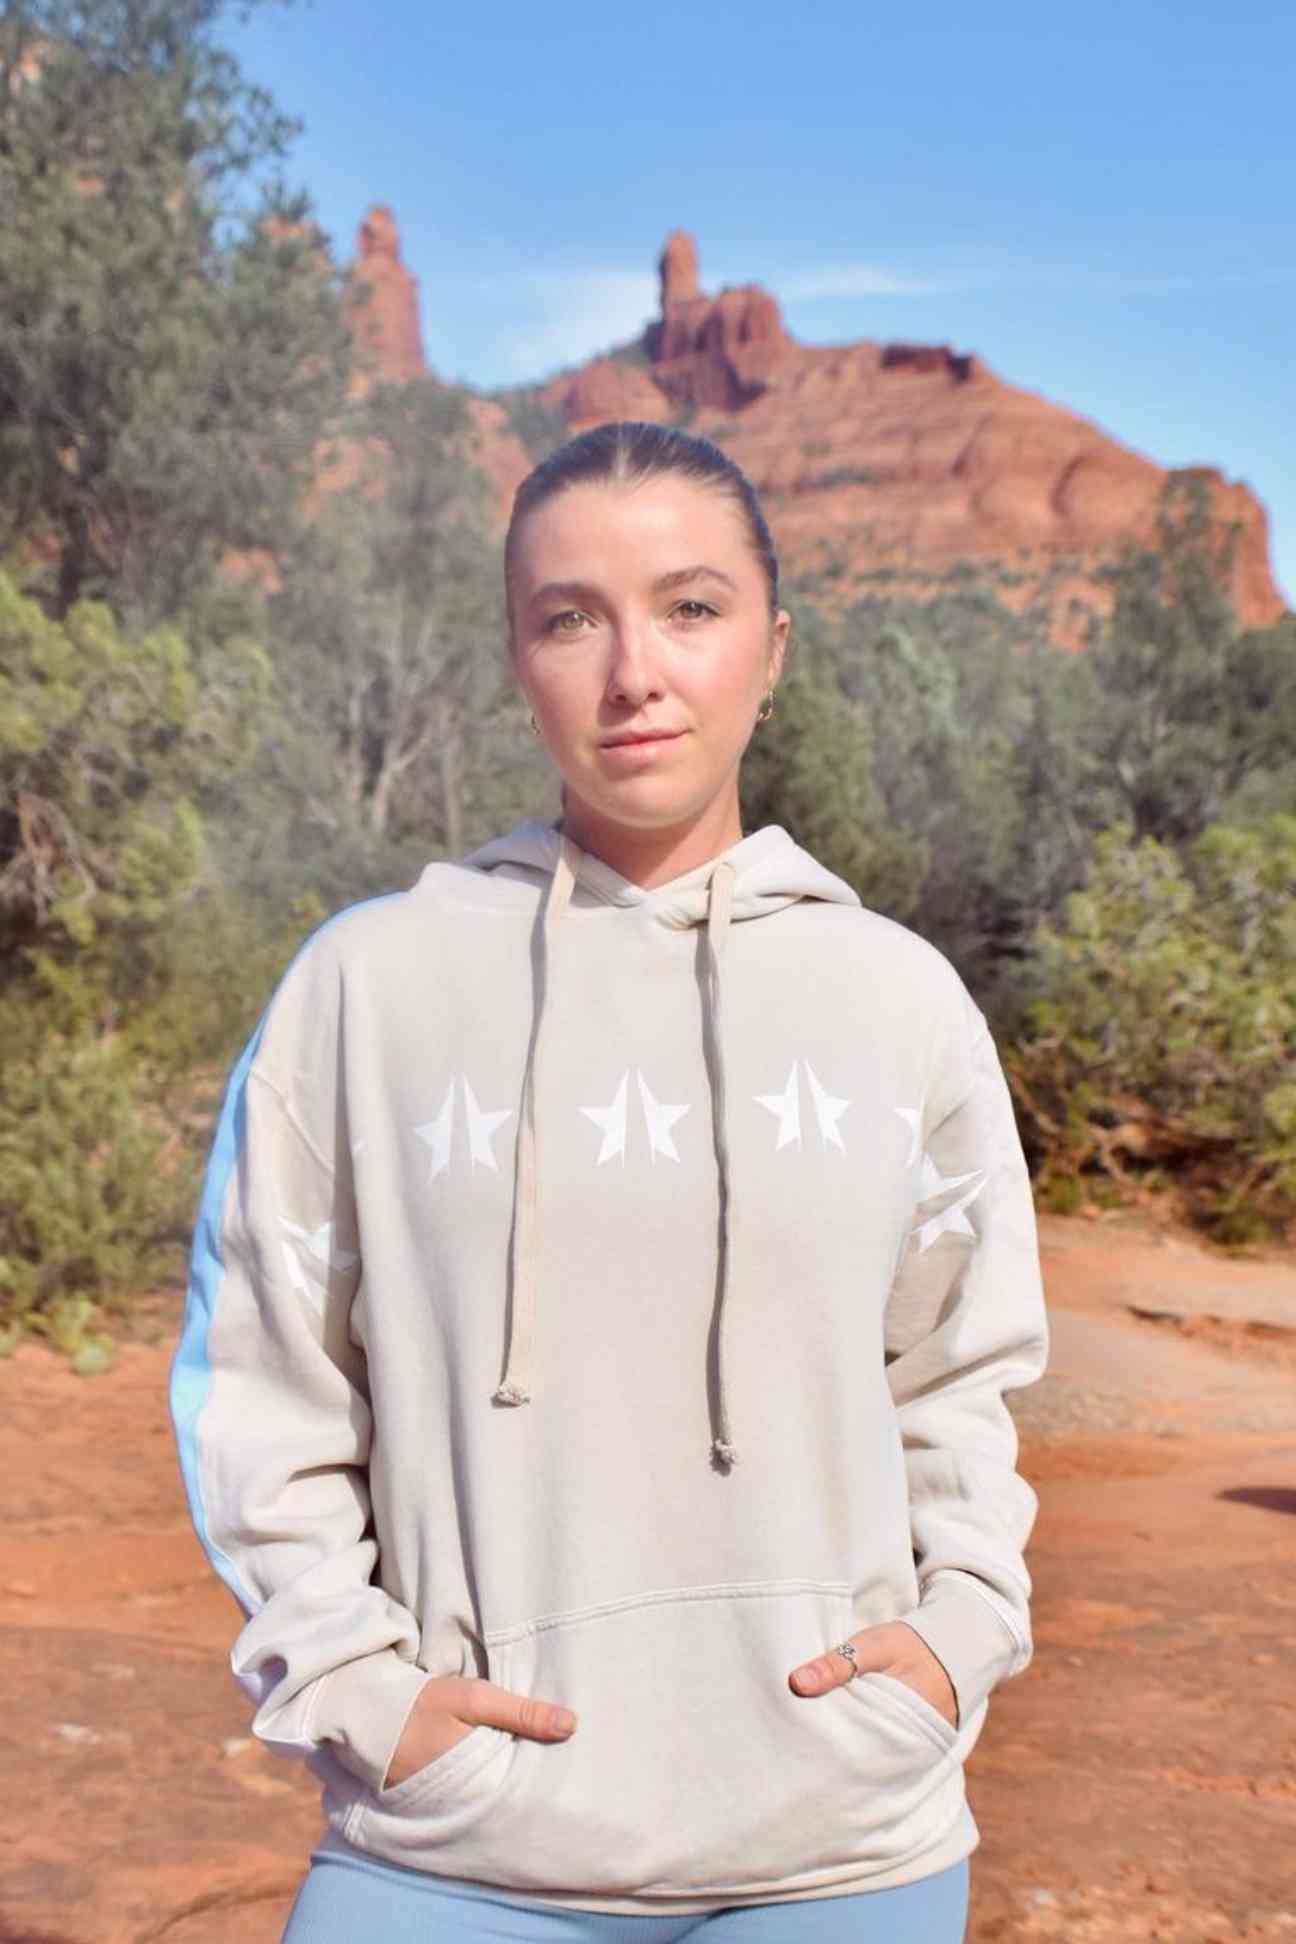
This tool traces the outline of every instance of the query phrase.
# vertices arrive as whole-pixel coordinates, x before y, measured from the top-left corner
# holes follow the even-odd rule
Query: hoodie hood
[[[715,1328],[719,1377],[711,1455],[726,1468],[737,1462],[725,1384],[725,1330],[730,1316],[734,1226],[741,1213],[733,1198],[726,1108],[726,1048],[723,969],[729,925],[774,915],[805,899],[858,906],[861,902],[851,887],[822,866],[779,825],[765,826],[690,872],[653,888],[640,887],[576,844],[555,824],[531,817],[463,859],[464,867],[537,881],[543,885],[533,960],[537,968],[533,1025],[523,1085],[515,1166],[515,1207],[509,1254],[509,1317],[504,1374],[492,1401],[517,1406],[532,1400],[531,1347],[542,1273],[543,1189],[536,1101],[543,1060],[545,1019],[555,980],[561,977],[561,920],[579,891],[591,902],[645,910],[671,930],[705,927],[707,956],[703,1017],[704,1055],[710,1084],[720,1217]]]
[[[514,876],[551,878],[565,846],[577,883],[594,901],[621,906],[646,905],[668,927],[683,929],[708,922],[712,881],[719,866],[726,865],[733,873],[731,920],[737,922],[773,914],[804,898],[857,907],[861,901],[853,889],[797,844],[782,826],[766,825],[692,871],[657,887],[645,888],[621,876],[612,867],[566,838],[556,823],[530,817],[462,859],[464,866]]]

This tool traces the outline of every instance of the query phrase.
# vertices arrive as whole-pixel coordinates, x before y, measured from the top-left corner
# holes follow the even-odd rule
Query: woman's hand
[[[577,1725],[576,1718],[568,1709],[508,1690],[479,1677],[448,1676],[431,1678],[417,1696],[389,1765],[383,1788],[392,1788],[454,1747],[477,1725],[487,1724],[540,1741],[564,1741]]]
[[[860,1671],[884,1672],[910,1685],[955,1728],[959,1727],[957,1694],[943,1664],[916,1631],[900,1621],[871,1627],[847,1637],[858,1650],[857,1663]],[[788,1679],[797,1694],[817,1696],[853,1678],[850,1660],[833,1650],[796,1668]]]

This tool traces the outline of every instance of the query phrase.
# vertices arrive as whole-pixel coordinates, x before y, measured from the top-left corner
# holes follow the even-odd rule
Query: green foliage
[[[49,619],[0,572],[0,988],[13,978],[40,977],[61,1019],[128,996],[138,959],[178,895],[196,878],[203,856],[203,828],[193,794],[244,757],[250,733],[248,719],[263,699],[268,666],[260,646],[239,636],[226,640],[220,678],[200,681],[181,632],[170,626],[135,635],[123,630],[103,604],[80,601],[61,623]]]
[[[1078,662],[1087,690],[1081,734],[1093,789],[1103,795],[1108,822],[1114,815],[1130,820],[1136,841],[1149,834],[1177,844],[1190,840],[1223,815],[1231,797],[1256,775],[1290,769],[1296,746],[1296,618],[1264,631],[1240,631],[1227,589],[1232,543],[1212,528],[1203,484],[1192,476],[1172,476],[1163,502],[1159,548],[1130,552],[1107,575],[1114,592],[1114,608],[1095,643]]]
[[[567,422],[561,411],[546,402],[543,386],[525,386],[493,394],[504,407],[510,427],[518,438],[532,463],[537,464],[564,443],[568,435]]]
[[[0,548],[36,538],[27,584],[58,615],[86,596],[110,598],[118,612],[156,621],[182,609],[227,549],[272,548],[308,479],[316,441],[343,394],[349,347],[336,275],[304,202],[265,177],[295,131],[212,38],[220,0],[16,0],[0,16],[0,318]]]
[[[5,1085],[0,1098],[0,1350],[9,1349],[25,1329],[44,1334],[90,1369],[102,1360],[110,1341],[98,1327],[98,1312],[165,1270],[174,1273],[198,1183],[198,1156],[148,1110],[126,1041],[74,1023],[62,1030],[26,995],[0,998],[0,1036],[6,1048]]]
[[[370,461],[350,489],[332,495],[286,564],[284,588],[271,604],[285,730],[294,758],[283,766],[307,782],[310,804],[333,818],[334,840],[358,841],[372,862],[399,860],[406,844],[418,843],[422,859],[441,850],[456,855],[490,834],[490,823],[538,782],[539,756],[506,661],[501,548],[488,525],[488,486],[475,461],[472,423],[464,395],[428,379],[374,389],[351,432]]]
[[[858,891],[863,901],[898,916],[910,914],[918,903],[926,862],[921,844],[889,826],[872,779],[873,742],[863,713],[811,664],[786,677],[777,690],[774,714],[756,730],[742,769],[742,806],[746,827],[777,823]]]
[[[42,1334],[88,1371],[100,1366],[112,1348],[103,1323],[143,1285],[181,1275],[201,1170],[225,1070],[298,944],[326,915],[319,899],[308,893],[291,901],[277,918],[216,887],[200,886],[177,904],[148,936],[144,970],[137,969],[130,1005],[117,1024],[85,956],[68,965],[37,955],[37,975],[0,992],[0,1041],[5,1047],[5,1085],[0,1094],[0,1355],[26,1331]]]
[[[1041,915],[1080,880],[1088,845],[1055,797],[1054,784],[1064,772],[1050,746],[1065,736],[1048,721],[1061,706],[1065,658],[1036,637],[1033,618],[1013,616],[981,589],[922,601],[866,597],[849,608],[827,650],[843,695],[861,711],[874,736],[873,775],[886,825],[920,847],[927,864],[910,921],[952,958],[986,1005],[1001,1013],[1008,1007],[1017,966]]]
[[[222,938],[212,925],[212,892],[201,927],[194,922],[210,860],[198,798],[246,761],[269,669],[259,645],[224,631],[218,605],[203,620],[208,672],[200,672],[178,625],[132,633],[102,604],[81,600],[56,622],[0,573],[0,1042],[6,1050],[0,1121],[0,1345],[25,1328],[43,1332],[91,1365],[106,1352],[92,1308],[176,1258],[195,1182],[196,1144],[182,1126],[189,1075],[197,1059],[225,1054],[234,1021],[228,993],[242,991],[249,947],[241,925]],[[228,981],[223,1011],[208,981],[223,969]],[[187,1011],[185,969],[196,1009]]]
[[[1067,900],[1063,920],[1039,928],[1032,970],[1036,995],[1008,1068],[1045,1187],[1097,1173],[1131,1187],[1140,1175],[1171,1165],[1188,1207],[1222,1239],[1238,1239],[1296,1212],[1296,818],[1279,814],[1253,830],[1213,826],[1178,854],[1154,838],[1137,841],[1127,824],[1099,836],[1090,882]]]

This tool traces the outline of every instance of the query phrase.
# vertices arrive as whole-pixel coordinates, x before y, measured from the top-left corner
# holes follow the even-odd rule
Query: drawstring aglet
[[[493,1394],[492,1401],[503,1405],[520,1405],[530,1401],[530,1393],[522,1386],[512,1381],[500,1384]]]

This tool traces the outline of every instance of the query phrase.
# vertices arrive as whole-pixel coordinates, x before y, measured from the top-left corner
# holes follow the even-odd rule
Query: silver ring
[[[857,1649],[852,1643],[848,1642],[832,1648],[831,1652],[840,1653],[850,1661],[852,1670],[851,1678],[855,1677],[860,1672],[857,1661]]]

